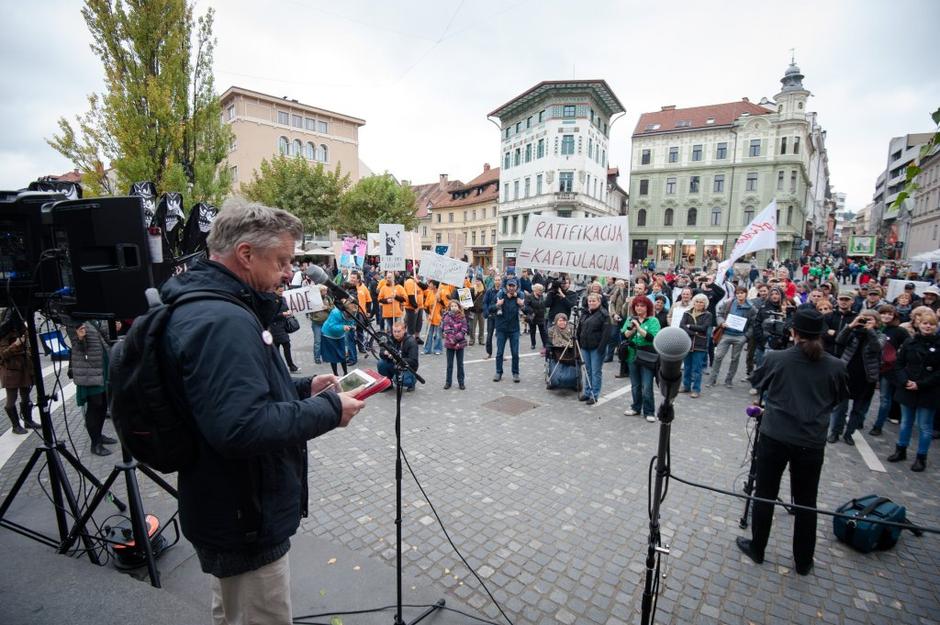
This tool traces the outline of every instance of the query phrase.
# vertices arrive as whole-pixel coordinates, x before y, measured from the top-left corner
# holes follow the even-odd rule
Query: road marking
[[[886,473],[886,469],[861,433],[857,431],[858,437],[853,433],[852,437],[855,443],[855,447],[859,452],[863,460],[871,471]]]
[[[599,406],[604,404],[631,391],[632,387],[629,383],[623,387],[617,390],[607,394],[598,399],[595,406]]]
[[[464,364],[472,364],[484,362],[495,362],[495,355],[494,357],[481,359],[469,360],[465,361]],[[518,358],[524,358],[538,356],[542,356],[542,354],[538,352],[534,352],[530,353],[522,354]]]
[[[10,429],[5,432],[0,438],[0,469],[6,464],[18,448],[32,437],[25,435],[17,435]],[[74,383],[70,383],[62,389],[58,400],[50,402],[50,408],[51,414],[55,414],[56,410],[60,408],[64,402],[68,402],[76,393],[76,387]],[[39,419],[38,414],[34,411],[33,416],[35,421]],[[79,408],[79,415],[82,410]]]

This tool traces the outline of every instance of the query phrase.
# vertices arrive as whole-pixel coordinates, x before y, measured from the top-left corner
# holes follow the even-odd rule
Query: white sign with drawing
[[[463,308],[468,309],[473,307],[473,300],[470,288],[458,288],[457,292],[459,296],[459,300],[460,304]]]
[[[379,224],[379,233],[381,242],[380,259],[381,268],[386,271],[402,271],[406,269],[405,262],[404,227],[400,224]]]
[[[733,314],[729,314],[725,319],[725,323],[728,329],[744,332],[747,323],[747,319],[748,318]]]
[[[427,280],[436,280],[445,284],[462,287],[469,267],[469,263],[436,254],[432,251],[427,250],[422,253],[420,267],[420,274]]]

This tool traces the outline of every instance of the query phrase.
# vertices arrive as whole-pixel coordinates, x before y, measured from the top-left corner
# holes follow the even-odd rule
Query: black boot
[[[33,421],[31,417],[32,407],[28,401],[20,402],[20,411],[25,427],[31,429],[40,429],[40,424]]]
[[[620,365],[620,369],[619,373],[614,376],[617,378],[624,378],[629,377],[628,366],[625,362],[621,361]]]
[[[917,454],[916,459],[914,463],[911,468],[911,471],[916,472],[921,472],[925,470],[926,462],[926,454]]]
[[[16,434],[27,434],[29,430],[27,430],[21,426],[17,412],[15,406],[11,408],[5,408],[8,417],[12,425],[12,431]]]
[[[97,456],[104,456],[111,455],[112,451],[102,445],[100,441],[97,443],[93,443],[91,446],[91,453]]]
[[[899,445],[896,445],[895,453],[887,457],[887,462],[897,462],[901,461],[906,460],[907,456],[906,452],[906,448]]]

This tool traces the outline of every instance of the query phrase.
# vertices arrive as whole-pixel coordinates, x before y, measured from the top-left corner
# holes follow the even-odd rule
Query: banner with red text
[[[776,249],[777,243],[777,228],[776,217],[777,207],[775,198],[747,226],[737,240],[727,260],[719,264],[715,281],[719,285],[724,282],[727,271],[737,259],[748,253],[766,249]]]
[[[566,218],[531,214],[517,256],[517,263],[519,267],[586,275],[630,277],[629,218],[625,216],[594,218]]]

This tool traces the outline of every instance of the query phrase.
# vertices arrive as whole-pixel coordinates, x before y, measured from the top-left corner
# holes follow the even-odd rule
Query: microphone
[[[326,286],[331,295],[335,301],[340,304],[344,304],[350,297],[349,293],[337,285],[331,280],[326,272],[319,266],[315,264],[311,264],[305,271],[306,276],[313,282],[317,284]]]
[[[678,393],[682,377],[681,372],[682,362],[691,349],[691,339],[685,331],[675,327],[667,327],[659,332],[654,338],[653,345],[659,355],[660,362],[658,375],[660,391],[666,404],[671,404]]]

